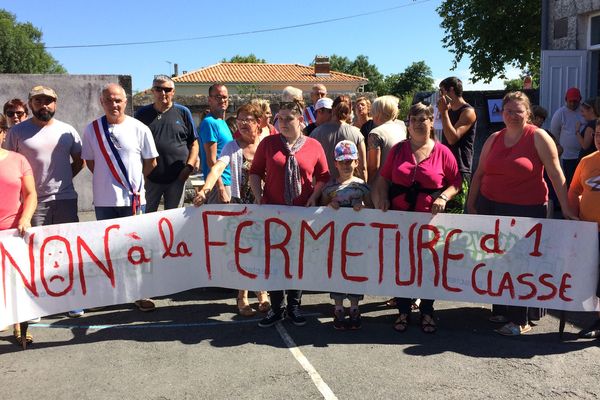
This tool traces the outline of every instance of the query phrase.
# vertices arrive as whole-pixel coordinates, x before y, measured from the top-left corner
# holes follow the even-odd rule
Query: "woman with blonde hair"
[[[369,133],[375,126],[371,113],[371,102],[366,96],[362,96],[355,99],[354,106],[354,117],[353,126],[359,128],[364,137],[366,142]]]
[[[373,183],[381,167],[384,163],[387,157],[389,150],[397,143],[405,139],[407,135],[406,127],[403,121],[396,120],[399,111],[398,106],[399,99],[394,96],[388,95],[376,98],[372,106],[371,111],[375,125],[368,135],[367,148],[367,167],[370,183]]]

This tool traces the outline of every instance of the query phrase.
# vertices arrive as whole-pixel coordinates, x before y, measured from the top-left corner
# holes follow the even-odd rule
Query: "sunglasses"
[[[302,113],[302,109],[301,111],[300,107],[297,102],[283,102],[279,104],[279,109],[289,110],[294,112],[301,113]]]
[[[174,90],[170,87],[164,87],[154,86],[153,89],[154,91],[159,92],[164,91],[165,93],[169,93]]]
[[[23,111],[7,111],[5,115],[11,118],[15,116],[19,117],[19,118],[23,116],[26,113]]]

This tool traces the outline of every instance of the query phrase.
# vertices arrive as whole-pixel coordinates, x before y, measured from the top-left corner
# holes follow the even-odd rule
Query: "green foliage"
[[[401,73],[388,75],[385,79],[386,92],[399,97],[402,97],[407,95],[411,97],[418,91],[429,91],[435,89],[431,68],[423,61],[417,61],[419,62],[414,62]]]
[[[339,56],[335,54],[329,57],[330,65],[330,70],[363,77],[369,79],[369,83],[365,87],[365,91],[372,92],[382,93],[385,91],[384,78],[375,65],[369,63],[367,55],[358,55],[354,61],[344,56]]]
[[[222,62],[235,63],[266,63],[265,59],[258,58],[252,53],[248,54],[250,55],[244,56],[240,55],[236,55],[232,57],[228,60],[224,58],[220,61]]]
[[[504,80],[505,89],[511,91],[515,91],[522,90],[523,86],[523,81],[520,77],[515,79],[508,80]]]
[[[411,107],[413,96],[409,94],[405,94],[405,95],[400,97],[399,103],[398,105],[399,111],[397,119],[404,120],[407,118],[410,107]]]
[[[469,56],[471,60],[470,69],[474,81],[490,82],[495,77],[505,78],[505,66],[512,65],[535,77],[539,75],[540,61],[541,17],[541,0],[499,0],[493,1],[471,0],[444,0],[436,10],[442,19],[441,26],[446,33],[442,41],[444,47],[449,49],[454,55],[454,69],[464,56]]]
[[[41,41],[43,33],[30,23],[18,23],[14,14],[0,8],[0,73],[66,73],[66,70],[45,49],[44,43]]]

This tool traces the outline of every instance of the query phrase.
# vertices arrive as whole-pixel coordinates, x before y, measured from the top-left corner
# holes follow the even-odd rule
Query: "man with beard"
[[[157,211],[161,198],[164,198],[164,209],[171,209],[181,207],[184,199],[183,195],[185,183],[194,168],[198,153],[198,144],[192,115],[188,108],[173,102],[175,91],[173,79],[165,75],[157,75],[153,81],[152,91],[154,98],[154,103],[143,107],[135,113],[135,117],[150,128],[159,154],[157,166],[148,177],[146,181],[146,212],[153,212]]]
[[[32,112],[32,117],[14,126],[10,129],[4,146],[9,150],[17,152],[25,156],[32,168],[38,199],[38,205],[31,221],[32,226],[49,225],[74,222],[79,222],[77,211],[77,195],[72,182],[73,178],[83,168],[83,161],[81,157],[81,140],[77,131],[70,125],[54,118],[57,100],[57,95],[53,89],[45,86],[36,86],[30,91],[28,105]],[[83,310],[70,311],[69,316],[76,317],[83,315]]]

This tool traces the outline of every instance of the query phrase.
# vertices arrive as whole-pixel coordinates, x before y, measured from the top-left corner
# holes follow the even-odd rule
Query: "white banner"
[[[598,276],[597,224],[585,222],[467,215],[440,214],[434,217],[424,213],[366,210],[264,206],[229,205],[179,209],[119,219],[32,228],[23,239],[13,231],[0,232],[1,283],[0,288],[0,326],[70,310],[131,302],[137,299],[170,294],[193,288],[208,286],[256,290],[299,289],[530,306],[577,311],[600,310],[595,293]]]

